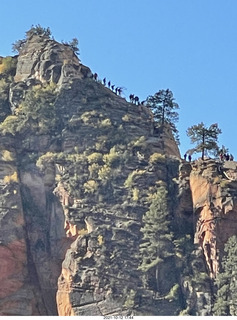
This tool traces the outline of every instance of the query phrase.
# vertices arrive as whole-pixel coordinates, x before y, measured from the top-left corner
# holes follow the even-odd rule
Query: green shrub
[[[144,174],[147,171],[143,170],[135,170],[131,172],[128,176],[124,184],[125,187],[127,188],[131,188],[134,184],[135,177],[140,175],[140,176]]]
[[[133,308],[135,303],[135,301],[136,291],[132,289],[131,289],[129,293],[125,296],[127,296],[125,303],[124,301],[124,307],[127,308]]]
[[[154,153],[150,156],[149,163],[153,164],[160,163],[164,163],[166,162],[166,158],[165,155],[163,155],[159,153]]]
[[[98,174],[99,170],[101,167],[98,163],[92,163],[92,164],[88,166],[89,176],[92,179],[96,179],[98,178]]]
[[[36,166],[40,168],[41,170],[45,169],[48,165],[50,163],[54,161],[56,157],[56,153],[48,152],[47,153],[42,155],[43,156],[40,156],[36,163]]]
[[[178,300],[179,296],[180,287],[179,284],[175,284],[170,290],[168,294],[165,296],[165,300],[166,299],[170,301],[174,300]]]
[[[13,161],[15,160],[15,156],[14,156],[13,152],[11,152],[7,150],[3,150],[2,152],[1,150],[1,156],[3,161]]]
[[[109,154],[107,154],[103,156],[103,160],[107,166],[112,167],[112,168],[117,167],[120,163],[121,155],[117,152],[115,147],[112,147],[110,150]]]
[[[17,59],[16,59],[12,57],[8,56],[9,57],[6,57],[1,60],[0,69],[0,74],[4,74],[3,73],[14,75],[16,70]]]
[[[104,165],[100,170],[99,168],[98,177],[99,179],[103,181],[107,181],[111,179],[112,173],[112,171],[110,167],[106,165]]]
[[[84,187],[85,193],[93,193],[97,191],[98,187],[98,183],[94,180],[91,180],[87,181],[85,184],[84,182]]]
[[[7,79],[2,78],[1,80],[0,78],[0,92],[1,94],[5,92],[6,92],[7,88],[8,90],[9,85],[6,80]],[[1,64],[0,66],[1,68]]]
[[[27,92],[25,99],[17,110],[17,114],[8,116],[1,125],[0,128],[3,134],[10,133],[14,136],[16,133],[23,134],[26,130],[30,130],[32,134],[55,134],[62,129],[61,117],[61,113],[56,107],[54,103],[57,95],[55,89],[55,85],[49,85],[45,87],[36,86],[31,90]]]
[[[88,161],[89,164],[98,163],[103,163],[103,156],[102,154],[98,152],[95,152],[91,154],[87,157]]]
[[[16,171],[11,175],[8,175],[4,177],[3,181],[5,184],[9,184],[13,182],[17,182],[19,181],[18,179],[18,175]]]
[[[109,118],[105,118],[107,119],[103,119],[99,124],[99,127],[103,128],[107,128],[112,126],[111,120]]]
[[[139,199],[139,194],[140,192],[138,188],[135,188],[131,191],[133,191],[133,199],[134,201],[138,201]]]

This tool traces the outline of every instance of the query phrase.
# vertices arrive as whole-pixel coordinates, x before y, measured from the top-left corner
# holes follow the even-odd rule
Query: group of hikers
[[[121,96],[122,90],[122,88],[120,87],[115,87],[115,85],[112,85],[110,80],[109,82],[108,80],[108,83],[105,77],[102,81],[103,85],[106,86],[106,84],[108,88],[112,90],[115,94]],[[96,81],[98,81],[98,74],[96,73],[95,72],[92,76],[92,78]]]
[[[191,162],[192,158],[191,154],[188,154],[188,161]],[[184,155],[184,159],[186,162],[187,158],[187,153],[185,153]]]
[[[110,89],[117,95],[121,96],[122,92],[122,87],[115,87],[115,85],[112,85],[110,80],[108,83],[105,77],[102,81],[103,85],[108,87]],[[144,105],[145,101],[145,100],[140,103],[139,98],[140,97],[133,95],[135,94],[130,94],[129,99],[130,99],[130,103],[132,103],[136,105],[140,105],[140,104]],[[96,81],[98,81],[98,75],[99,74],[95,73],[93,75],[92,73],[92,78]]]
[[[234,156],[233,155],[228,153],[223,153],[222,150],[219,154],[219,158],[222,162],[227,161],[232,161],[234,160]],[[188,156],[186,152],[184,155],[184,160],[187,161],[187,157],[189,162],[193,161],[192,160],[192,158],[191,154],[188,154]]]
[[[223,153],[222,151],[219,155],[219,159],[223,162],[224,161],[233,161],[234,159],[233,155],[231,153],[230,155],[227,153]]]

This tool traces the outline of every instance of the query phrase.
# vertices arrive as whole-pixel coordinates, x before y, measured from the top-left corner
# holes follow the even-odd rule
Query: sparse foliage
[[[166,90],[162,89],[164,90],[160,90],[153,96],[149,96],[146,101],[147,104],[151,109],[154,115],[154,119],[156,123],[157,127],[159,127],[163,128],[165,124],[169,124],[172,130],[172,131],[176,138],[177,141],[178,139],[178,131],[175,125],[178,122],[179,118],[178,112],[175,110],[179,109],[179,105],[175,102],[172,91],[168,89]]]
[[[38,35],[49,39],[51,35],[51,32],[49,27],[45,28],[44,28],[39,24],[37,25],[32,25],[32,26],[26,33],[26,38],[29,39],[33,36],[36,35]]]
[[[216,299],[213,310],[214,311],[214,315],[219,316],[236,316],[237,314],[237,254],[237,236],[230,237],[225,246],[225,254],[223,258],[222,265],[223,271],[219,273],[216,280],[217,292]]]
[[[24,47],[27,41],[28,40],[32,38],[35,35],[41,36],[47,39],[50,39],[51,37],[51,32],[49,27],[45,28],[44,28],[39,24],[37,25],[32,25],[32,27],[27,31],[24,39],[22,39],[15,41],[12,45],[12,51],[20,53],[21,51]]]
[[[9,56],[4,58],[3,58],[0,63],[0,74],[2,74],[4,73],[8,75],[13,75],[15,74],[17,61],[15,58]]]
[[[79,42],[77,38],[73,38],[72,40],[68,42],[62,41],[63,44],[68,46],[71,47],[71,48],[77,56],[78,54],[79,56],[80,50],[79,52],[79,48],[78,46]]]
[[[196,144],[196,147],[191,150],[190,151],[190,152],[194,152],[196,153],[201,152],[202,156],[202,160],[204,160],[205,153],[209,152],[215,154],[218,150],[218,146],[217,144],[218,140],[218,136],[221,132],[221,131],[218,127],[217,123],[212,124],[209,128],[205,126],[203,122],[202,122],[197,125],[193,125],[193,126],[187,129],[187,134],[190,138],[191,139],[191,143]]]
[[[50,85],[44,88],[39,87],[35,87],[27,93],[26,97],[24,101],[21,106],[17,110],[16,115],[9,115],[0,125],[0,130],[3,134],[6,133],[10,133],[14,135],[18,133],[21,134],[29,129],[33,133],[49,133],[53,134],[60,131],[61,127],[61,117],[60,113],[56,109],[54,102],[57,96],[57,94],[54,87]]]

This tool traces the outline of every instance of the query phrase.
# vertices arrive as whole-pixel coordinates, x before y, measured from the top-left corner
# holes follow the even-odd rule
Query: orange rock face
[[[236,233],[237,221],[237,207],[235,199],[235,190],[229,187],[229,182],[227,181],[223,184],[222,167],[212,159],[207,162],[200,163],[194,165],[190,177],[190,186],[192,194],[194,213],[194,222],[196,225],[195,242],[201,245],[208,269],[211,277],[215,277],[219,269],[219,262],[220,258],[223,254],[223,248],[225,243],[229,237]]]
[[[1,284],[0,289],[0,299],[4,298],[10,295],[19,289],[23,285],[24,279],[24,275],[26,272],[25,267],[25,263],[27,259],[26,252],[26,246],[24,240],[16,240],[6,246],[0,246],[0,255],[1,259],[0,268],[0,280]]]
[[[70,291],[70,285],[72,281],[71,279],[72,277],[68,269],[63,268],[62,271],[59,281],[59,285],[56,298],[57,302],[58,312],[59,316],[73,316],[74,314],[69,295]]]

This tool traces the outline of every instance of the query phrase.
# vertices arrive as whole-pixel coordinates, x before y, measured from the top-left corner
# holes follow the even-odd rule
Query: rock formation
[[[180,159],[180,153],[168,125],[160,131],[155,128],[152,114],[146,106],[131,104],[92,78],[90,69],[82,65],[70,46],[42,36],[34,35],[27,40],[19,55],[10,59],[11,68],[1,68],[6,58],[0,58],[0,95],[0,226],[1,230],[0,249],[2,286],[0,292],[0,315],[89,315],[211,315],[214,295],[213,282],[219,271],[225,243],[230,236],[236,233],[236,188],[237,168],[235,162],[221,163],[216,160],[197,161],[190,163]],[[169,222],[173,243],[169,253],[159,265],[159,280],[153,269],[146,273],[140,269],[143,219],[148,211],[158,187],[164,185],[168,192]]]

